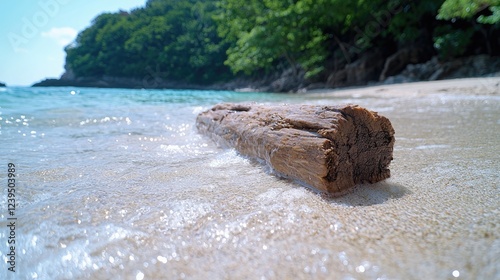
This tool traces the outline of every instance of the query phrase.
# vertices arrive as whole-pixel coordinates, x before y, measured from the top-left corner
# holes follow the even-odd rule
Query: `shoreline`
[[[295,94],[319,97],[323,97],[328,95],[345,96],[360,96],[358,97],[370,96],[383,97],[383,95],[402,95],[407,96],[410,94],[415,95],[433,93],[444,93],[453,90],[455,94],[492,95],[500,95],[500,76],[490,76],[486,77],[457,78],[431,81],[425,81],[407,82],[388,84],[376,84],[337,88],[323,88],[299,91],[292,93],[281,93],[284,94]],[[221,87],[193,87],[188,86],[184,87],[177,86],[169,88],[146,88],[144,89],[173,90],[213,90],[243,92],[251,92],[274,93],[272,92],[260,91],[254,88],[246,87],[232,89],[228,89]],[[104,88],[143,89],[145,88],[129,87],[99,87],[80,85],[42,86],[33,86],[25,87],[71,87]]]
[[[471,56],[459,58],[449,61],[439,61],[436,56],[424,63],[416,64],[409,64],[397,74],[386,77],[382,76],[378,77],[365,75],[363,79],[350,79],[348,73],[346,80],[325,79],[323,78],[315,81],[306,79],[302,73],[295,76],[287,69],[258,77],[236,76],[229,80],[201,84],[170,80],[155,75],[149,74],[142,77],[116,77],[112,76],[92,77],[75,77],[71,70],[67,70],[60,78],[48,78],[33,84],[32,87],[72,86],[83,87],[106,88],[151,89],[184,89],[207,90],[226,90],[246,92],[297,93],[309,92],[319,90],[331,90],[355,88],[371,86],[412,83],[417,83],[423,81],[439,81],[451,79],[474,78],[500,77],[500,57],[491,57],[484,55]],[[329,78],[341,74],[341,70],[329,71]],[[364,71],[362,68],[356,71]]]
[[[414,96],[441,93],[468,94],[477,95],[500,95],[500,77],[474,77],[472,78],[461,78],[432,81],[425,81],[411,82],[392,84],[382,84],[336,89],[317,89],[308,91],[301,93],[309,96],[322,97],[330,95],[340,96],[371,97],[398,96]]]

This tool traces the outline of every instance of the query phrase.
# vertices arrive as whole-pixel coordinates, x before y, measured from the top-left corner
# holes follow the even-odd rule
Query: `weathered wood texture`
[[[271,106],[252,104],[219,104],[197,116],[197,127],[200,132],[208,135],[220,145],[224,147],[233,147],[243,155],[263,160],[279,175],[303,182],[323,192],[335,195],[340,194],[357,184],[366,182],[373,183],[390,177],[389,164],[393,158],[394,130],[388,119],[356,105],[337,106],[295,105]]]

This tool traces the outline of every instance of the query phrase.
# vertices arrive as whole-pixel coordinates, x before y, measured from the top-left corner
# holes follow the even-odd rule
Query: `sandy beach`
[[[0,70],[0,186],[0,280],[37,279],[153,280],[157,279],[220,280],[500,280],[500,0],[482,1],[276,1],[199,0],[181,1],[153,0],[49,1],[2,1],[4,44],[0,44],[2,63]]]
[[[349,194],[339,198],[328,199],[292,182],[271,176],[263,177],[253,169],[234,171],[233,167],[242,164],[237,162],[216,165],[223,174],[219,181],[202,188],[201,195],[216,198],[217,205],[210,210],[221,214],[215,219],[217,226],[199,240],[200,248],[192,244],[184,248],[185,255],[194,252],[199,256],[190,266],[213,272],[212,276],[228,279],[500,279],[500,162],[500,78],[479,78],[378,86],[343,90],[325,90],[306,93],[306,104],[354,103],[378,112],[391,120],[396,132],[394,159],[391,165],[392,178],[380,183],[358,186]],[[195,228],[207,228],[207,222],[198,220]],[[197,272],[191,270],[189,275],[201,280]],[[203,262],[208,254],[210,261]]]
[[[377,110],[390,119],[396,131],[396,141],[393,161],[391,165],[392,178],[382,183],[361,187],[347,196],[324,203],[329,207],[323,211],[336,214],[344,228],[338,229],[333,223],[333,230],[342,236],[348,251],[360,258],[366,253],[382,263],[389,264],[394,269],[388,278],[405,279],[500,279],[500,210],[500,78],[473,78],[465,79],[390,85],[333,91],[318,91],[310,95],[316,97],[352,98],[357,104],[371,108],[373,98],[386,100],[387,107]],[[359,266],[352,268],[356,278],[364,278]]]
[[[500,78],[480,78],[391,85],[290,94],[74,88],[7,88],[2,93],[2,150],[17,167],[19,182],[16,192],[20,203],[16,210],[16,275],[5,268],[0,271],[0,279],[36,278],[41,279],[500,279]],[[357,104],[389,118],[395,130],[394,159],[390,165],[391,178],[377,184],[356,186],[348,195],[337,198],[327,198],[297,183],[273,176],[268,168],[241,156],[231,149],[222,149],[197,131],[195,125],[196,115],[220,102],[253,102],[267,104],[311,104],[322,105]],[[5,219],[0,226],[8,228]]]

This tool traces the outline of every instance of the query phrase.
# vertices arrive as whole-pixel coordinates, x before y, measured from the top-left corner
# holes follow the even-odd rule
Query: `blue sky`
[[[3,0],[0,3],[0,82],[4,82],[9,86],[27,86],[46,78],[58,78],[64,71],[64,65],[65,57],[64,46],[73,41],[78,33],[90,25],[92,20],[98,15],[104,12],[115,12],[119,10],[130,10],[137,7],[141,7],[145,5],[146,0],[108,0],[102,1],[90,0]]]

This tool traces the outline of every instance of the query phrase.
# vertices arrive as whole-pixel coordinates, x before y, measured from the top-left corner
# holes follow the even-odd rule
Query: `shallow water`
[[[7,262],[0,266],[0,279],[311,279],[489,279],[500,278],[500,179],[500,98],[496,95],[469,95],[446,92],[417,96],[385,95],[317,94],[293,95],[204,91],[140,90],[74,88],[8,88],[0,92],[0,172],[2,188],[0,215],[0,251],[4,260],[8,260],[7,164],[16,164],[16,272],[9,272]],[[395,159],[391,165],[392,178],[379,184],[359,187],[349,195],[335,199],[327,199],[295,183],[272,176],[268,169],[229,150],[220,149],[195,131],[195,116],[218,102],[244,102],[318,104],[355,103],[378,112],[391,120],[396,131]]]

